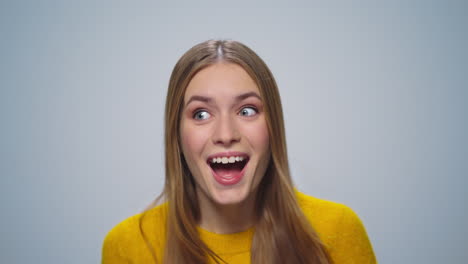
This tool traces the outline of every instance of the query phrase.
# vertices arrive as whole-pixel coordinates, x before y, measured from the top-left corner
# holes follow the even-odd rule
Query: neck
[[[255,222],[255,216],[254,207],[255,205],[253,197],[249,197],[244,201],[238,204],[220,205],[206,198],[199,197],[200,203],[201,217],[199,225],[202,228],[211,232],[221,234],[226,234],[242,232],[254,226]]]

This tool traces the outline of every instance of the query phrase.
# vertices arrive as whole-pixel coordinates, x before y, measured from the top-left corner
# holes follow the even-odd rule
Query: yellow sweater
[[[343,205],[328,201],[318,199],[298,192],[298,201],[301,208],[327,248],[335,264],[348,263],[364,264],[376,262],[373,250],[363,225],[357,215],[349,208]],[[167,204],[163,204],[144,213],[133,216],[125,220],[116,226],[109,232],[104,241],[102,255],[102,264],[142,263],[154,263],[150,252],[141,234],[139,226],[140,219],[142,219],[142,228],[145,234],[152,234],[148,238],[151,244],[155,248],[159,264],[162,262],[161,256],[164,251],[166,214]],[[199,228],[201,239],[226,262],[236,264],[250,263],[250,250],[254,229],[252,228],[243,232],[232,234],[216,234],[203,229]]]

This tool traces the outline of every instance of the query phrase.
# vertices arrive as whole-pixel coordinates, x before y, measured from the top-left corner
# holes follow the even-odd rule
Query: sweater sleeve
[[[337,234],[333,251],[332,256],[334,263],[339,264],[345,263],[348,264],[372,264],[377,263],[371,244],[363,224],[355,212],[351,209],[349,207],[343,206],[343,211],[340,223],[337,228]]]
[[[154,263],[162,263],[161,258],[163,254],[164,247],[166,222],[162,213],[165,207],[160,206],[139,214],[130,217],[119,223],[108,233],[103,242],[101,264]]]
[[[109,232],[104,240],[104,241],[102,249],[102,258],[101,263],[104,264],[126,264],[130,263],[130,260],[125,257],[124,256],[122,250],[121,242],[117,230],[114,229]]]

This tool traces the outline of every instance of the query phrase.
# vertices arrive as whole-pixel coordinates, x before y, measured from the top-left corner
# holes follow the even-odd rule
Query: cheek
[[[187,160],[187,162],[191,162],[202,153],[206,140],[206,134],[202,130],[195,127],[187,126],[182,121],[180,133],[181,137],[181,145],[183,153]]]
[[[268,129],[266,123],[266,121],[262,120],[247,128],[248,130],[249,131],[245,131],[245,135],[248,135],[249,140],[252,145],[255,149],[256,151],[267,152],[268,152],[269,148],[269,138]]]
[[[259,155],[258,158],[257,165],[255,169],[255,173],[256,177],[254,175],[254,180],[252,184],[252,188],[257,188],[261,181],[265,173],[270,160],[270,143],[268,130],[267,126],[266,121],[262,120],[264,121],[257,123],[249,128],[249,131],[244,131],[248,134],[248,139],[255,153]]]

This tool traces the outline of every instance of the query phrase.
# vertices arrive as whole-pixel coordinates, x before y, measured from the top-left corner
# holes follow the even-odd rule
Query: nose
[[[227,116],[222,116],[216,120],[214,129],[213,136],[212,136],[214,144],[218,145],[229,146],[235,143],[240,141],[240,133],[239,133],[235,118]]]

